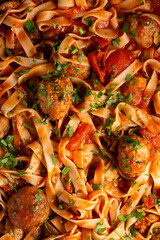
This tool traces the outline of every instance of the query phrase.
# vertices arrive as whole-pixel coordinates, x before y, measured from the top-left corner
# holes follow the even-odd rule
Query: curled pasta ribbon
[[[55,8],[56,7],[52,0],[47,2],[39,5],[39,6],[34,7],[32,11],[28,12],[27,13],[25,18],[23,19],[20,18],[18,19],[12,16],[7,16],[3,22],[6,25],[10,27],[14,27],[13,26],[17,28],[23,27],[24,23],[28,20],[32,20],[39,12],[46,10],[50,10]],[[21,4],[19,9],[9,10],[16,13],[17,12],[21,12],[29,7],[35,6],[35,2],[34,4],[31,0],[25,0],[22,5]]]
[[[87,19],[90,18],[91,18],[93,22],[92,26],[89,26],[89,31],[96,34],[97,35],[103,38],[110,39],[116,38],[117,36],[117,34],[115,30],[113,30],[117,28],[118,24],[116,16],[116,12],[112,7],[111,11],[98,10],[97,12],[92,12],[87,14],[83,16],[82,21],[84,24],[88,25]],[[108,29],[107,27],[109,23],[109,21],[110,21],[114,29]],[[113,18],[112,16],[113,14]],[[102,27],[101,25],[102,23]]]
[[[66,17],[62,16],[58,12],[53,10],[51,11],[47,10],[49,11],[43,11],[38,14],[36,21],[37,27],[38,25],[39,30],[43,32],[51,29],[52,27],[53,29],[53,25],[60,27],[69,26],[71,25],[71,23]]]
[[[80,7],[91,8],[89,7],[96,8],[103,8],[108,2],[108,0],[96,0],[94,5],[91,5],[89,1],[85,0],[69,0],[71,1],[64,0],[66,1],[59,0],[58,3],[58,8],[63,9],[67,9],[75,6]]]
[[[90,67],[88,57],[85,56],[83,52],[83,48],[87,47],[86,46],[86,42],[90,43],[90,39],[88,38],[86,38],[84,39],[78,36],[73,34],[69,34],[69,36],[64,39],[60,45],[58,53],[58,61],[62,64],[64,64],[66,62],[71,62],[77,64],[79,64],[80,63],[78,59],[81,55],[82,57],[81,65],[87,66]],[[67,57],[69,58],[65,57],[64,58],[64,54],[68,54],[71,47],[76,47],[82,51],[79,56],[79,53],[78,56],[73,58]]]
[[[155,71],[160,72],[160,62],[155,59],[149,59],[145,61],[143,65],[142,69],[146,76],[149,76],[147,72],[147,66],[148,64],[151,68],[152,69]]]
[[[123,1],[115,0],[110,1],[113,3],[111,4],[115,4],[114,6],[119,9],[124,11],[125,12],[130,12],[132,9],[132,11],[137,10],[148,10],[150,9],[150,5],[147,1],[143,0],[143,5],[141,1],[139,2],[138,2],[134,0],[125,0]]]

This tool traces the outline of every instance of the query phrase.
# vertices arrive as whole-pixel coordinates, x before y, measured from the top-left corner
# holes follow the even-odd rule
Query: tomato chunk
[[[101,81],[102,82],[104,82],[105,76],[105,72],[104,63],[106,56],[107,53],[109,48],[110,43],[107,41],[99,37],[93,37],[93,39],[95,42],[95,51],[88,54],[88,57],[91,64],[94,72],[97,74]]]
[[[94,131],[92,126],[86,123],[81,123],[76,130],[74,135],[71,138],[68,144],[67,143],[67,148],[72,151],[75,150],[77,150],[82,142],[85,141],[86,141],[93,135]]]
[[[133,56],[132,52],[125,49],[118,49],[110,54],[108,58],[106,59],[105,64],[105,69],[107,73],[109,79],[113,78],[112,77],[112,76],[116,76],[129,66],[134,60],[134,56]]]

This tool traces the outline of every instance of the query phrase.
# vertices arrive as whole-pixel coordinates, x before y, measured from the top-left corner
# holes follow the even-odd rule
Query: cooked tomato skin
[[[78,150],[78,149],[80,145],[83,141],[87,141],[92,135],[94,132],[92,126],[86,123],[81,123],[76,130],[75,134],[72,136],[67,146],[68,149],[71,150]]]
[[[49,206],[47,202],[46,198],[43,192],[39,192],[38,188],[37,188],[33,186],[25,186],[27,187],[20,188],[17,193],[13,194],[8,203],[8,214],[10,221],[12,225],[21,229],[26,233],[33,229],[35,227],[37,227],[41,225],[48,216],[49,212]]]
[[[134,58],[132,52],[125,49],[118,49],[110,54],[108,58],[106,59],[105,64],[105,68],[107,75],[108,78],[111,78],[111,73],[114,77],[116,76],[129,66],[134,60]]]

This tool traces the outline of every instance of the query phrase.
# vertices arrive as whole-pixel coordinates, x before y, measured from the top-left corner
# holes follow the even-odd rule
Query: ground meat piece
[[[5,117],[2,115],[0,115],[0,139],[2,139],[5,135],[5,134],[7,131],[9,127],[9,119]]]
[[[39,86],[38,96],[39,100],[39,104],[42,112],[49,115],[50,116],[52,120],[61,119],[65,116],[72,104],[72,100],[71,96],[73,92],[73,86],[69,78],[60,78],[53,82],[51,81],[42,81]]]
[[[20,188],[17,193],[13,194],[8,203],[8,215],[12,225],[23,230],[23,231],[27,233],[35,227],[37,227],[41,225],[48,216],[49,212],[49,206],[47,202],[46,198],[42,190],[37,188],[33,186],[25,186],[27,187]]]
[[[9,9],[14,9],[19,7],[19,5],[21,4],[16,1],[9,1],[7,2],[6,2],[0,5],[0,12],[7,11]]]
[[[159,33],[160,31],[160,29],[156,21],[148,17],[135,14],[128,16],[128,21],[130,25],[129,28],[129,33],[130,35],[139,46],[143,48],[148,48],[153,44],[154,36],[155,33]]]
[[[149,226],[150,228],[150,225],[158,221],[159,221],[159,216],[158,216],[154,214],[148,213],[150,214],[146,214],[148,215],[144,216],[141,222],[139,220],[134,224],[134,228],[140,232],[141,234],[145,234],[148,228]]]
[[[137,177],[144,171],[147,164],[149,160],[150,152],[150,147],[145,139],[140,138],[142,137],[136,136],[125,136],[119,141],[118,152],[118,164],[120,169],[125,176],[128,177],[132,178]]]

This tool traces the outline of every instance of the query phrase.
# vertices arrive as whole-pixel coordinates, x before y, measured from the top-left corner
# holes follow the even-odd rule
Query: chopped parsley
[[[54,165],[58,164],[57,163],[57,157],[56,156],[52,154],[52,160],[53,158],[52,163]]]
[[[23,106],[27,108],[28,107],[28,103],[26,102],[24,98],[22,98],[22,102]]]
[[[93,184],[93,190],[99,190],[99,185],[97,184]]]
[[[127,74],[127,75],[125,79],[127,82],[131,81],[134,77],[132,74]]]
[[[35,122],[42,123],[44,125],[48,124],[46,122],[46,121],[39,119],[34,119]]]
[[[36,206],[33,210],[35,213],[39,208],[39,206]]]
[[[93,19],[89,17],[88,17],[84,19],[88,24],[88,27],[92,27],[94,23]]]
[[[23,123],[23,126],[32,131],[34,129],[32,127],[25,123]]]
[[[102,133],[98,131],[97,131],[92,135],[95,136],[100,136]]]
[[[82,53],[78,58],[79,63],[81,64],[84,56],[86,56]]]
[[[129,32],[130,37],[136,37],[136,33],[137,29],[136,29],[131,32]]]
[[[12,56],[12,51],[10,49],[6,48],[5,51],[5,52],[8,56]]]
[[[53,29],[56,29],[57,25],[55,23],[51,22],[50,21],[51,25],[52,23]]]
[[[44,201],[43,200],[42,193],[43,191],[40,189],[38,189],[36,195],[35,193],[35,198],[40,202]]]
[[[127,24],[123,25],[122,32],[127,32],[129,28],[130,24],[129,23],[125,23]]]
[[[101,228],[101,226],[104,224],[99,222],[96,224],[96,227],[94,231],[96,233],[102,233],[106,230],[106,226],[105,228]]]
[[[61,171],[63,175],[65,175],[69,172],[70,168],[70,167],[65,166],[62,170],[63,171]]]
[[[81,35],[85,34],[86,31],[81,28],[83,27],[78,27],[78,30],[80,34]]]
[[[142,145],[140,145],[140,141],[130,137],[126,136],[124,137],[122,137],[122,139],[124,143],[124,144],[129,145],[134,147],[130,150],[136,150],[142,147]]]
[[[4,164],[6,168],[8,170],[13,170],[17,164],[17,161],[14,154],[12,153],[7,152],[1,160],[0,158],[0,169],[3,168]]]
[[[113,40],[111,41],[113,42],[111,42],[113,46],[115,46],[119,45],[119,44],[121,40],[118,38]]]
[[[124,170],[129,171],[131,170],[131,167],[128,167],[124,168]]]
[[[36,30],[36,28],[33,22],[31,21],[33,20],[27,20],[24,24],[24,25],[26,28],[29,34],[33,33],[34,34]]]
[[[127,221],[128,219],[133,217],[137,217],[140,222],[141,222],[143,218],[143,213],[145,212],[141,209],[137,209],[136,212],[130,213],[132,214],[123,215],[119,215],[118,217],[120,221],[120,223],[123,222]]]
[[[70,139],[72,137],[74,133],[73,130],[72,130],[70,125],[68,125],[70,124],[66,125],[66,129],[69,137]]]

